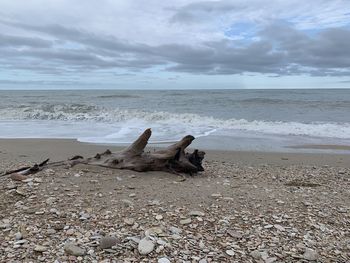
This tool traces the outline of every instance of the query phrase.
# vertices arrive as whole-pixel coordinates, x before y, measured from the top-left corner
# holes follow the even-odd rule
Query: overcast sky
[[[47,88],[116,88],[120,89],[201,88],[343,88],[350,87],[350,0],[312,0],[308,1],[292,0],[231,0],[207,1],[175,0],[169,1],[151,0],[0,0],[0,89]]]

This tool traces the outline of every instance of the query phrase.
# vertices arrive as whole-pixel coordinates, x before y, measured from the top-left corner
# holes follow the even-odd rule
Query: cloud
[[[268,1],[254,0],[220,0],[216,1],[193,1],[178,8],[170,19],[171,22],[183,24],[204,23],[213,23],[213,21],[219,22],[223,26],[234,24],[241,21],[248,21],[263,24],[269,23],[274,20],[287,20],[295,25],[300,29],[320,28],[344,26],[349,24],[350,13],[348,12],[350,5],[349,1],[343,0],[331,1],[325,0],[315,0],[302,3],[298,0],[272,0]]]
[[[43,17],[35,16],[37,11],[33,8],[42,2],[38,0],[31,6],[24,6],[29,9],[24,13],[24,8],[10,4],[2,8],[17,16],[4,15],[0,23],[0,68],[10,71],[18,70],[43,74],[62,75],[74,75],[89,72],[96,74],[107,70],[114,76],[121,74],[135,74],[148,71],[214,75],[261,74],[277,76],[303,75],[320,76],[350,76],[350,51],[347,46],[350,41],[350,32],[345,20],[350,17],[345,12],[348,2],[336,1],[331,4],[327,1],[317,0],[302,5],[295,0],[262,2],[257,0],[243,1],[189,1],[181,0],[166,4],[157,5],[157,1],[150,1],[145,9],[155,14],[153,18],[158,24],[151,21],[152,16],[142,10],[143,5],[135,1],[122,1],[118,4],[103,0],[101,9],[92,10],[93,2],[80,2],[80,13],[59,19],[69,2],[64,1],[53,10],[48,10]],[[243,34],[247,24],[254,29],[248,34]],[[78,9],[75,2],[67,12]],[[231,30],[230,36],[227,32],[236,25],[235,30]],[[130,19],[131,15],[139,14],[134,19]],[[315,30],[312,35],[306,28]],[[121,16],[115,18],[116,13]]]
[[[4,34],[0,34],[0,47],[25,47],[25,46],[37,48],[47,48],[51,46],[52,46],[52,42],[50,41],[34,37],[25,37],[8,35]]]

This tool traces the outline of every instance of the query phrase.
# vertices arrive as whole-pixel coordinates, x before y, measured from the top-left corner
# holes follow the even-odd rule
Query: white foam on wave
[[[185,134],[192,134],[198,137],[208,135],[214,132],[221,134],[229,135],[235,131],[245,131],[255,133],[260,133],[280,135],[290,135],[350,139],[350,123],[315,122],[311,123],[272,121],[264,121],[262,120],[250,121],[243,119],[222,119],[190,113],[172,113],[159,111],[151,112],[139,110],[111,109],[102,108],[95,106],[91,106],[76,104],[64,104],[60,105],[41,105],[35,106],[29,105],[13,108],[0,109],[0,120],[19,120],[56,121],[74,123],[80,123],[90,122],[109,125],[113,123],[116,127],[116,131],[108,134],[81,138],[81,140],[95,142],[127,142],[145,128],[152,127],[154,132],[152,137],[158,142],[168,140],[177,139]]]

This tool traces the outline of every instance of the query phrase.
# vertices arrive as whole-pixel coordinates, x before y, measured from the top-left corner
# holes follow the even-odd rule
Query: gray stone
[[[125,218],[124,221],[124,223],[130,226],[134,225],[135,221],[133,218]]]
[[[259,250],[255,250],[251,252],[250,255],[252,257],[255,259],[261,259],[261,254]]]
[[[191,218],[185,218],[187,219],[180,220],[180,224],[184,225],[189,224],[192,222]]]
[[[104,249],[110,248],[117,244],[118,240],[117,238],[110,236],[105,236],[107,237],[102,237],[100,241],[100,246],[103,250]]]
[[[131,207],[135,204],[133,202],[127,199],[125,199],[121,200],[121,201],[125,207]]]
[[[22,239],[13,243],[15,244],[13,245],[21,245],[27,243],[28,241],[24,239]]]
[[[267,258],[265,261],[265,263],[273,263],[278,260],[277,259],[276,257],[269,257],[271,258]]]
[[[278,230],[282,232],[283,231],[285,231],[285,228],[282,226],[278,224],[275,224],[274,227]]]
[[[80,214],[80,218],[79,219],[83,221],[86,220],[90,219],[91,216],[87,213],[84,213],[84,212]]]
[[[37,245],[34,247],[34,251],[39,252],[44,252],[48,250],[49,249],[45,246]]]
[[[168,258],[164,257],[163,258],[159,258],[158,261],[158,263],[171,263],[171,262]]]
[[[19,232],[18,231],[15,235],[15,239],[17,240],[21,240],[23,237],[23,235]]]
[[[181,234],[182,230],[180,228],[174,227],[173,226],[169,228],[170,232],[173,234],[177,234],[177,235]]]
[[[141,255],[146,255],[150,253],[154,250],[155,246],[155,245],[152,240],[151,241],[148,237],[144,237],[146,238],[141,239],[138,245],[138,250]]]
[[[47,230],[46,233],[50,235],[55,234],[57,231],[54,229],[51,228]]]
[[[46,204],[51,205],[56,202],[56,198],[54,197],[50,197],[45,200]]]
[[[9,223],[3,223],[5,224],[0,224],[0,228],[5,229],[12,227],[11,226],[11,224]]]
[[[205,213],[200,211],[194,210],[193,210],[189,212],[189,216],[201,216],[201,217],[205,215]]]
[[[86,252],[85,249],[81,248],[78,246],[71,243],[66,243],[64,247],[64,250],[67,254],[75,256],[81,256],[85,255]]]
[[[316,261],[318,258],[318,253],[315,251],[309,248],[307,248],[306,247],[305,252],[303,256],[304,259],[310,261]]]
[[[228,235],[229,235],[234,238],[241,239],[243,236],[243,234],[237,231],[231,230],[227,230]]]

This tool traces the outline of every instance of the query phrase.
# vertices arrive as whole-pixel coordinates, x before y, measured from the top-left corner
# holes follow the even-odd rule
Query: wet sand
[[[0,153],[1,159],[10,161],[13,160],[38,162],[48,158],[52,161],[64,160],[75,155],[81,155],[85,157],[93,156],[98,152],[102,152],[107,149],[114,151],[120,150],[122,147],[107,145],[103,145],[82,143],[75,140],[65,139],[0,139]],[[350,167],[350,154],[297,153],[262,152],[228,151],[223,151],[207,150],[206,160],[223,161],[237,163],[245,165],[258,165],[262,164],[285,165],[326,165],[340,167]],[[314,145],[306,146],[304,147],[313,147],[316,149],[329,149],[330,146]],[[349,146],[334,146],[331,147],[341,147],[338,149],[346,150]],[[148,150],[154,150],[151,146]]]

